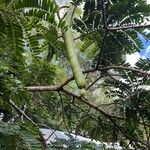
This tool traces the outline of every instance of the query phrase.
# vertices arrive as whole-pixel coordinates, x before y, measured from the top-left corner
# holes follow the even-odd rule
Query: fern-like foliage
[[[106,93],[112,101],[113,105],[104,107],[100,105],[88,108],[87,105],[80,101],[77,102],[73,97],[63,93],[65,91],[49,92],[35,92],[31,93],[26,91],[26,86],[51,85],[59,83],[70,75],[67,62],[66,49],[63,39],[63,35],[61,31],[67,30],[65,23],[64,18],[58,19],[56,15],[59,9],[54,0],[2,0],[0,6],[0,99],[0,109],[4,114],[0,126],[0,149],[43,149],[44,144],[39,131],[37,127],[51,127],[57,130],[58,129],[70,131],[75,131],[95,139],[106,141],[106,142],[124,140],[124,136],[133,144],[136,149],[142,149],[143,144],[146,148],[145,136],[149,140],[146,127],[149,127],[150,117],[149,105],[150,93],[144,88],[150,85],[150,81],[146,73],[141,75],[140,70],[147,72],[150,70],[149,59],[140,59],[136,64],[136,68],[133,69],[129,64],[125,64],[124,55],[136,52],[143,47],[142,41],[139,40],[139,34],[143,34],[143,29],[133,29],[110,31],[106,31],[105,25],[109,28],[134,24],[138,25],[144,20],[143,16],[148,16],[150,6],[143,0],[110,0],[106,1],[92,0],[79,0],[73,1],[77,6],[84,2],[83,15],[81,18],[74,18],[72,27],[74,30],[72,34],[76,33],[80,36],[73,40],[77,46],[78,56],[84,59],[80,62],[85,62],[85,67],[89,68],[88,64],[92,59],[94,66],[101,59],[98,69],[109,66],[117,66],[121,64],[120,69],[106,69],[100,73],[88,74],[86,80],[88,85],[97,78],[97,76],[102,75],[104,82],[97,83],[93,85],[93,89],[88,89],[92,94],[87,95],[90,99],[90,103],[101,104],[101,100],[95,100],[98,96],[91,97],[98,86],[106,86]],[[67,142],[65,141],[58,141],[62,144],[68,144],[70,149],[78,147],[82,148],[89,148],[90,146],[86,144],[83,146],[79,143],[72,140]],[[73,81],[67,85],[67,89],[78,93]],[[150,34],[143,35],[149,40]],[[129,69],[121,69],[122,64]],[[60,143],[54,143],[55,147]],[[99,89],[95,92],[99,93]],[[93,149],[96,147],[93,144]]]
[[[144,18],[143,15],[146,17],[147,16],[150,9],[150,6],[146,4],[145,0],[139,1],[137,2],[136,0],[131,2],[126,0],[122,1],[103,1],[105,2],[89,0],[85,1],[84,10],[84,12],[82,20],[78,19],[74,19],[75,23],[74,27],[80,32],[84,35],[87,34],[92,31],[93,33],[96,29],[97,30],[101,33],[101,37],[97,38],[97,44],[98,43],[100,42],[98,40],[103,41],[103,37],[105,36],[105,31],[102,30],[103,26],[107,25],[109,27],[113,27],[130,25],[134,24],[134,25],[142,23]],[[114,32],[107,33],[107,37],[105,39],[103,48],[102,48],[100,43],[99,45],[99,49],[103,50],[103,60],[105,60],[110,63],[117,63],[121,61],[125,61],[121,57],[127,53],[132,53],[139,50],[143,46],[141,42],[138,37],[139,31],[140,33],[144,30],[138,30],[136,31],[131,29],[129,30],[122,30]],[[106,65],[105,61],[102,64],[104,63]],[[96,60],[98,59],[94,59],[94,61]]]
[[[78,49],[79,47],[80,51],[85,53],[88,57],[92,59],[93,58],[95,57],[97,52],[99,48],[99,44],[95,41],[96,38],[96,41],[98,37],[99,39],[99,34],[97,33],[93,33],[95,34],[90,34],[90,35],[85,37],[83,41],[79,42]]]
[[[49,0],[39,0],[41,1],[35,0],[22,0],[17,3],[16,3],[14,7],[16,11],[19,10],[23,11],[25,16],[27,16],[34,17],[39,19],[48,21],[50,23],[54,23],[55,19],[55,15],[54,15],[57,9],[57,7],[55,3],[55,1]]]
[[[0,143],[0,147],[2,150],[7,149],[25,149],[29,150],[31,149],[35,150],[39,149],[44,150],[44,147],[42,145],[36,138],[40,138],[36,135],[38,135],[38,130],[36,131],[35,127],[33,132],[33,130],[32,129],[32,133],[34,132],[34,134],[32,134],[30,133],[31,131],[26,131],[28,130],[21,129],[21,127],[16,124],[5,124],[1,122],[0,125],[0,136],[1,138]],[[23,127],[22,128],[26,125],[25,124],[21,126]]]
[[[34,1],[11,1],[10,4],[3,2],[0,6],[0,60],[0,82],[1,86],[0,91],[0,106],[1,110],[4,114],[0,127],[0,135],[2,140],[0,142],[0,149],[44,149],[40,136],[41,134],[35,126],[33,132],[33,125],[28,124],[26,120],[23,119],[26,124],[22,124],[22,121],[20,120],[21,114],[18,113],[10,103],[12,100],[18,108],[22,109],[28,103],[28,114],[32,113],[33,111],[30,106],[34,109],[36,101],[31,102],[31,95],[25,91],[24,87],[25,85],[36,84],[53,84],[55,76],[55,68],[50,65],[46,60],[41,60],[42,57],[40,56],[43,51],[42,44],[40,44],[40,40],[44,40],[44,35],[46,38],[46,31],[42,33],[43,26],[46,28],[43,24],[44,20],[49,23],[49,27],[55,25],[55,21],[54,14],[57,8],[54,1],[37,1],[37,3]],[[45,114],[46,111],[43,111],[45,106],[43,106],[41,115]],[[25,59],[28,54],[32,58]],[[42,25],[37,23],[43,20]],[[34,29],[33,22],[36,27],[37,24],[37,28]],[[45,46],[49,45],[45,41]],[[45,39],[50,41],[50,38]],[[49,98],[54,96],[50,95]],[[39,122],[41,121],[37,120],[35,121]],[[37,72],[39,68],[39,73]],[[15,122],[17,124],[15,127]],[[46,77],[49,76],[49,79]],[[33,119],[37,117],[33,117]]]
[[[130,71],[118,71],[121,75],[120,79],[116,79],[115,77],[111,77],[107,80],[106,81],[107,84],[111,85],[107,94],[108,94],[115,99],[116,103],[119,103],[120,107],[120,114],[122,114],[125,118],[124,126],[125,130],[128,134],[136,139],[139,139],[143,137],[143,134],[141,130],[142,130],[140,124],[144,119],[145,123],[149,124],[150,118],[148,117],[150,113],[148,108],[149,104],[148,100],[150,95],[148,90],[147,92],[146,87],[147,86],[149,86],[149,77],[148,79],[146,75],[142,77],[139,73]],[[141,68],[146,71],[150,71],[149,60],[144,60],[140,59],[137,63],[137,67]]]

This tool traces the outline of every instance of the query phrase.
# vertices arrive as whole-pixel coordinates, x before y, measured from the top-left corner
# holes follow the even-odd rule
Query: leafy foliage
[[[80,149],[95,150],[100,150],[104,147],[101,145],[97,145],[94,143],[92,143],[84,141],[82,142],[75,139],[70,135],[70,139],[69,140],[57,139],[57,141],[53,143],[53,146],[52,144],[51,149],[63,149],[61,148],[70,149]]]
[[[16,1],[10,0],[2,0],[0,6],[0,98],[0,110],[4,115],[0,123],[0,149],[46,149],[47,144],[38,128],[50,128],[78,134],[104,142],[120,142],[123,148],[128,150],[130,146],[136,149],[149,149],[149,145],[150,103],[150,93],[147,89],[150,85],[149,73],[150,67],[150,63],[149,59],[139,59],[134,68],[125,62],[125,55],[134,53],[143,48],[143,44],[138,35],[140,34],[149,40],[150,35],[144,33],[144,25],[141,25],[149,15],[150,9],[150,5],[147,5],[145,0],[94,0],[77,0],[72,3],[79,8],[82,3],[84,3],[83,12],[83,16],[73,18],[72,25],[69,30],[73,38],[73,43],[76,47],[74,52],[80,61],[80,67],[90,69],[94,67],[92,71],[86,71],[86,89],[88,93],[86,97],[81,97],[73,78],[66,79],[71,76],[72,72],[68,64],[68,57],[66,51],[66,43],[64,41],[64,34],[68,29],[64,18],[67,10],[68,11],[67,7],[63,7],[57,6],[56,2],[52,0],[20,0]],[[94,144],[75,141],[72,139],[67,141],[65,139],[57,141],[48,147],[51,148],[61,149],[62,145],[66,144],[68,149],[100,149]],[[63,10],[64,16],[59,16],[58,12]],[[43,87],[47,90],[42,91]]]
[[[38,132],[38,130],[34,128],[34,132],[33,130],[27,131],[23,129],[27,124],[25,125],[26,124],[19,126],[16,124],[7,124],[1,123],[0,126],[0,137],[1,135],[0,145],[1,149],[17,149],[15,148],[22,149],[44,149],[44,148],[36,138],[34,135],[36,135]],[[28,126],[31,126],[29,123]],[[32,131],[32,135],[31,133]]]

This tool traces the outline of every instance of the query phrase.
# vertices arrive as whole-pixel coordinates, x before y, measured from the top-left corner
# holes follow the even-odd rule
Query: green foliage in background
[[[29,150],[37,150],[48,149],[46,142],[39,129],[46,128],[68,132],[74,132],[77,134],[104,142],[119,142],[124,149],[129,149],[129,145],[136,149],[150,149],[150,92],[143,87],[150,87],[150,76],[148,72],[150,69],[150,59],[141,59],[136,63],[136,67],[131,67],[125,60],[125,55],[134,53],[143,48],[143,44],[138,37],[139,33],[149,40],[150,34],[144,34],[145,27],[140,25],[147,19],[149,22],[150,5],[147,5],[145,0],[76,0],[72,3],[76,8],[82,12],[80,17],[76,13],[72,19],[69,35],[71,34],[75,52],[75,57],[78,57],[81,71],[95,69],[94,71],[88,71],[83,76],[86,81],[84,88],[88,91],[86,97],[80,97],[80,90],[76,84],[76,77],[62,87],[58,88],[64,82],[73,75],[72,71],[70,66],[75,67],[70,63],[66,48],[68,44],[64,39],[64,32],[68,32],[68,27],[65,21],[65,16],[68,10],[69,2],[66,7],[61,7],[53,0],[1,0],[0,3],[0,110],[4,115],[0,122],[0,149],[9,150]],[[50,145],[49,149],[54,148],[61,149],[63,144],[67,144],[70,149],[100,149],[94,144],[86,143],[78,141],[74,141],[71,136],[69,141],[63,140],[58,140],[54,145]],[[28,87],[45,87],[50,86],[51,90],[39,91],[41,90],[35,90],[31,92]],[[82,11],[81,4],[85,3]],[[149,25],[146,29],[150,29]]]

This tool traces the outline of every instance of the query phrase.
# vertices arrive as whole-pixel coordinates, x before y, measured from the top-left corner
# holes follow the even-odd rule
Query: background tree
[[[1,149],[44,149],[49,148],[39,129],[43,127],[70,132],[74,132],[97,140],[108,142],[120,142],[125,149],[128,149],[128,144],[130,144],[136,149],[150,149],[150,132],[149,125],[150,117],[149,106],[150,92],[141,87],[150,85],[150,64],[149,59],[141,59],[136,63],[136,67],[132,67],[125,62],[125,55],[138,51],[144,46],[137,35],[142,34],[145,38],[149,39],[149,34],[144,34],[144,29],[150,27],[150,24],[142,24],[149,17],[150,5],[147,5],[145,0],[102,0],[98,1],[88,0],[84,1],[80,0],[76,0],[71,3],[75,9],[75,14],[71,20],[71,26],[68,26],[66,19],[69,3],[64,6],[59,6],[52,0],[20,0],[16,1],[6,0],[2,0],[0,6],[0,78],[0,108],[4,115],[0,124],[0,143]],[[70,63],[71,57],[67,55],[68,43],[71,49],[74,43],[75,54],[73,53],[72,58],[76,57],[79,60],[78,67],[82,68],[82,72],[86,81],[86,85],[80,88],[85,88],[87,92],[86,96],[81,95],[75,72],[72,76],[72,70],[77,66]],[[84,2],[83,16],[79,6]],[[65,37],[73,39],[73,41],[71,45]],[[58,14],[63,9],[64,13],[63,17]],[[68,37],[70,33],[73,37]],[[65,35],[69,30],[69,34]]]

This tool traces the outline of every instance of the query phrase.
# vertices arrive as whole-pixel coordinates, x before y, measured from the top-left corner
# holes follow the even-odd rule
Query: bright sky
[[[126,56],[126,62],[130,63],[131,66],[134,67],[136,62],[137,62],[139,58],[144,58],[149,57],[150,59],[150,41],[148,41],[141,35],[139,35],[139,37],[143,43],[144,44],[144,48],[142,49],[141,50],[140,54],[137,52],[130,55],[128,53]],[[148,29],[144,31],[148,33],[149,32],[150,32],[150,30],[149,30]],[[147,0],[147,3],[150,4],[150,0]]]
[[[144,46],[143,49],[140,50],[140,53],[136,52],[132,54],[129,55],[128,53],[126,56],[126,62],[127,62],[133,67],[134,67],[136,62],[137,62],[139,58],[144,58],[142,59],[149,58],[150,58],[150,40],[145,39],[142,35],[138,35],[139,39],[142,41]],[[148,33],[150,31],[147,30],[146,32]]]

